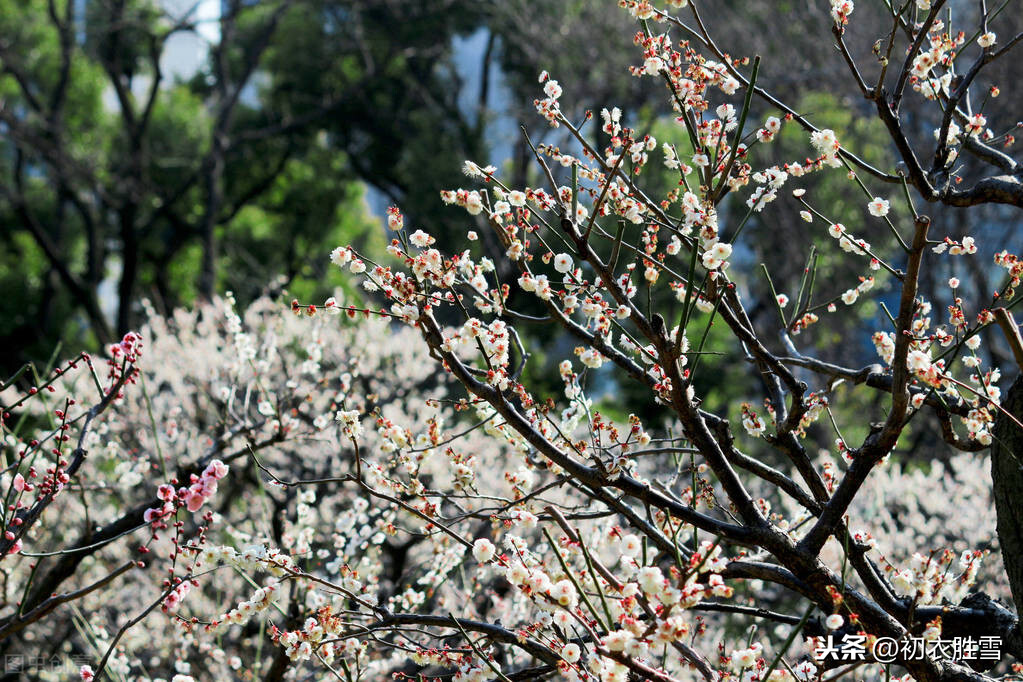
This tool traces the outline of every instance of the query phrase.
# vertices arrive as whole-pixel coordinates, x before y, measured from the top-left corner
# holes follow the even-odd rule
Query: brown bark
[[[991,450],[991,471],[997,521],[997,531],[1004,565],[1017,611],[1023,601],[1023,459],[1023,429],[1000,411],[994,424],[994,440]],[[1023,416],[1023,374],[1015,380],[1005,396],[1001,406],[1018,420]],[[1013,631],[1013,639],[1019,641],[1021,637],[1018,622]]]

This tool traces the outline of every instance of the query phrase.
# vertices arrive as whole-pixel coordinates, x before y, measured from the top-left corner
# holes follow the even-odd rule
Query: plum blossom
[[[393,231],[400,231],[404,226],[404,218],[398,208],[393,206],[387,208],[387,223],[389,228]]]
[[[496,549],[492,542],[484,538],[480,538],[475,541],[472,548],[472,552],[477,561],[482,564],[490,561],[496,555]]]
[[[560,253],[553,258],[555,270],[558,272],[563,274],[571,271],[573,265],[571,256],[565,253]]]
[[[911,350],[907,356],[907,366],[910,370],[917,371],[923,371],[928,369],[931,365],[931,358],[929,354],[923,351],[917,350]]]
[[[842,25],[848,22],[849,15],[853,12],[854,4],[851,0],[831,0],[831,14],[834,21],[838,25]]]
[[[162,507],[147,509],[144,513],[144,519],[146,523],[156,523],[173,513],[177,507],[184,507],[190,512],[195,513],[218,491],[218,481],[226,476],[228,472],[229,467],[217,458],[208,464],[199,475],[191,474],[189,486],[175,489],[171,486],[164,484],[158,487],[158,497],[165,502]]]
[[[818,669],[811,661],[803,661],[793,666],[793,671],[797,679],[803,682],[809,682],[815,679]]]
[[[868,203],[868,209],[871,215],[878,217],[882,217],[888,214],[890,205],[888,201],[879,197],[875,197],[872,201]]]
[[[702,257],[702,262],[705,268],[709,270],[714,270],[720,268],[730,256],[732,252],[732,245],[718,242],[705,251]]]
[[[840,145],[833,130],[829,129],[824,129],[811,133],[811,143],[828,166],[837,167],[841,165],[838,156]]]
[[[420,248],[425,248],[435,242],[435,238],[421,230],[416,230],[409,238],[410,242],[414,245]]]
[[[339,422],[342,426],[342,430],[345,436],[351,439],[358,439],[362,432],[362,427],[360,422],[361,414],[356,410],[338,410],[335,416],[335,421]]]

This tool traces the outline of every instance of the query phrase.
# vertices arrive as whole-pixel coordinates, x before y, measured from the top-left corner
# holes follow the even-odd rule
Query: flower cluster
[[[173,484],[163,484],[159,486],[157,496],[163,502],[162,506],[147,509],[144,513],[144,520],[148,523],[157,523],[174,514],[177,509],[184,507],[190,512],[195,513],[217,492],[219,480],[223,478],[228,472],[228,466],[219,460],[214,460],[198,475],[194,474],[190,475],[190,485],[175,488]]]

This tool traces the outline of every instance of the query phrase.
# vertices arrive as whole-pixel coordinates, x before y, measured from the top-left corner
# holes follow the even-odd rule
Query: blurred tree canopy
[[[167,0],[0,0],[0,282],[0,370],[10,370],[28,359],[44,359],[60,339],[76,346],[104,343],[137,324],[143,297],[162,311],[231,289],[242,304],[265,291],[287,290],[306,301],[321,300],[340,284],[324,256],[337,244],[353,242],[378,255],[388,238],[377,216],[384,202],[400,205],[408,221],[442,235],[467,217],[442,206],[436,190],[460,186],[463,159],[509,165],[512,184],[539,186],[543,180],[518,125],[534,127],[538,72],[546,70],[567,85],[565,104],[578,119],[611,103],[664,101],[640,92],[658,85],[627,74],[636,59],[627,15],[606,0],[419,0],[224,0],[213,18],[198,11],[202,4]],[[835,62],[795,24],[783,42],[749,32],[780,9],[745,0],[728,0],[707,19],[716,33],[765,54],[763,82],[785,96],[800,94],[799,107],[823,117],[873,160],[887,155],[855,98],[826,95]],[[756,258],[768,263],[780,292],[798,288],[804,265],[795,255],[806,238],[806,225],[781,224],[757,214],[748,225]],[[628,125],[674,142],[667,106],[624,111]],[[183,37],[191,39],[199,66],[183,76],[176,70],[171,45]],[[788,2],[785,7],[826,25],[829,18],[812,3]],[[548,131],[540,142],[574,149],[566,132]],[[784,156],[805,141],[793,130],[775,152]],[[856,223],[863,203],[849,198],[847,215],[834,217]],[[598,149],[608,144],[597,124],[587,129]],[[884,8],[863,8],[861,21],[868,22]],[[727,219],[734,227],[746,207],[737,205]],[[777,315],[768,301],[754,315]],[[849,192],[842,188],[817,187],[815,192]],[[852,46],[869,56],[870,44]]]
[[[321,296],[336,286],[323,257],[334,245],[353,240],[379,253],[387,237],[367,208],[366,184],[417,221],[450,221],[436,198],[437,187],[458,185],[461,160],[486,158],[496,79],[503,79],[509,102],[529,101],[538,70],[554,65],[568,78],[587,71],[595,55],[566,53],[540,41],[536,17],[613,36],[625,20],[615,7],[591,0],[552,5],[534,0],[507,2],[359,0],[224,0],[218,17],[200,16],[200,4],[147,0],[0,0],[0,238],[5,248],[0,253],[0,346],[9,350],[0,360],[4,370],[47,355],[58,340],[88,345],[108,342],[137,323],[142,297],[161,310],[232,289],[242,302],[284,283],[296,296]],[[621,68],[601,79],[602,87],[579,95],[579,107],[593,107],[636,86],[624,69],[630,45],[609,47]],[[194,73],[176,76],[169,46],[182,36],[189,36],[203,61]],[[457,38],[483,35],[483,53],[455,55]],[[521,141],[514,151],[520,174],[531,164]],[[522,107],[504,113],[518,123],[530,122],[532,114]]]
[[[4,243],[0,276],[6,296],[0,303],[0,344],[15,351],[3,360],[7,366],[38,355],[59,340],[106,342],[135,324],[141,297],[149,297],[163,310],[222,289],[233,289],[250,299],[280,273],[289,281],[325,277],[318,263],[326,245],[345,238],[375,237],[362,192],[344,158],[328,150],[312,125],[290,125],[265,103],[258,77],[270,46],[293,3],[225,3],[207,65],[187,81],[174,81],[164,73],[166,47],[174,35],[197,30],[197,19],[190,14],[174,18],[160,11],[155,3],[114,0],[82,2],[0,2],[0,132],[0,222]]]

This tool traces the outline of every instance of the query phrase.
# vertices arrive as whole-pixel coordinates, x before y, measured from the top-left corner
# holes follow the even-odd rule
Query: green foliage
[[[329,114],[322,123],[328,148],[347,154],[352,169],[402,207],[413,223],[436,225],[445,222],[436,190],[463,182],[458,172],[463,160],[483,156],[482,129],[458,106],[462,85],[453,64],[452,39],[478,28],[484,16],[478,3],[398,3],[372,2],[361,4],[317,0],[287,14],[265,64],[270,85],[264,91],[270,108],[286,115],[301,116],[320,107]]]
[[[372,257],[380,257],[386,245],[384,232],[379,220],[371,217],[367,210],[364,187],[355,183],[340,184],[347,172],[344,157],[323,148],[312,151],[304,160],[290,160],[273,185],[258,202],[245,208],[224,228],[222,242],[224,246],[221,287],[247,298],[253,298],[279,274],[286,278],[290,292],[304,301],[322,300],[336,288],[349,285],[340,270],[330,264],[325,255],[337,245],[351,244]]]
[[[0,341],[15,352],[0,363],[12,368],[25,359],[40,359],[58,338],[75,347],[94,344],[100,335],[101,308],[117,310],[117,326],[137,324],[138,300],[147,296],[162,311],[196,300],[203,269],[203,225],[214,224],[219,290],[233,289],[242,305],[285,278],[292,290],[314,300],[329,295],[340,282],[324,256],[340,243],[356,243],[373,257],[383,253],[382,227],[368,214],[364,190],[347,158],[310,119],[297,124],[281,117],[305,115],[298,82],[287,112],[268,87],[250,87],[235,101],[230,94],[260,67],[260,41],[269,38],[297,48],[305,37],[271,29],[274,2],[240,9],[220,51],[213,49],[208,68],[187,82],[162,82],[149,106],[154,69],[171,25],[153,2],[88,2],[82,12],[64,4],[33,0],[27,3],[0,1],[0,34],[5,35],[0,62],[0,93],[8,126],[0,142],[0,180],[7,189],[0,197],[0,230],[5,248],[0,258],[0,278],[8,295],[0,303]],[[210,181],[221,188],[217,202],[211,200]],[[215,135],[226,150],[216,162]],[[272,71],[258,82],[273,83]]]

